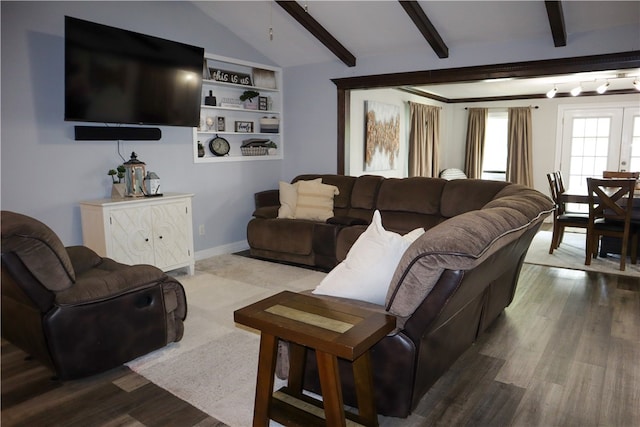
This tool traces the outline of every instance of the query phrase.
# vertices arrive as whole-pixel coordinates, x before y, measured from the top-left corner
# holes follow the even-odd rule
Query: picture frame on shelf
[[[268,98],[265,96],[259,96],[258,99],[258,110],[262,110],[264,111],[268,110]]]
[[[254,131],[254,125],[252,121],[235,121],[235,132],[242,133],[253,133]]]
[[[226,121],[224,116],[217,116],[216,125],[216,130],[219,132],[224,132],[226,129]]]

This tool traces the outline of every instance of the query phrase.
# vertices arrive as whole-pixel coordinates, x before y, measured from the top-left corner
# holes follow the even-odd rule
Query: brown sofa
[[[53,370],[59,379],[68,380],[103,372],[182,338],[187,305],[184,289],[180,283],[152,265],[124,265],[107,258],[103,258],[84,246],[64,247],[56,234],[47,226],[36,219],[10,211],[2,211],[1,218],[2,251],[1,256],[2,336]]]
[[[523,261],[529,246],[542,221],[554,208],[552,201],[540,192],[524,186],[502,182],[465,179],[449,181],[438,178],[387,179],[376,176],[301,175],[293,180],[305,180],[321,177],[324,183],[338,186],[340,193],[334,200],[334,217],[323,223],[292,219],[277,219],[278,191],[268,191],[256,194],[256,212],[248,225],[247,234],[251,254],[263,258],[317,266],[329,269],[345,258],[350,247],[366,228],[375,208],[380,211],[385,229],[404,234],[418,227],[424,227],[427,231],[405,251],[391,281],[384,306],[339,298],[352,304],[362,305],[396,315],[398,328],[374,346],[372,352],[376,406],[380,414],[401,417],[408,416],[429,388],[512,301]],[[340,359],[345,403],[357,407],[350,365]],[[308,352],[304,388],[316,392],[320,391],[314,352]]]

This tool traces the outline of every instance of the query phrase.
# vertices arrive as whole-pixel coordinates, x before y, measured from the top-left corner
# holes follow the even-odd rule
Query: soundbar
[[[117,127],[82,126],[75,126],[75,140],[93,141],[100,140],[160,140],[161,136],[161,130],[157,128]]]

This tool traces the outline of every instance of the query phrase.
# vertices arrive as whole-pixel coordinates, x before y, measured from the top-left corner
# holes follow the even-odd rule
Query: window
[[[482,179],[506,181],[506,170],[508,151],[508,115],[507,111],[497,111],[493,112],[489,112],[486,125],[484,152],[482,166],[483,164]]]

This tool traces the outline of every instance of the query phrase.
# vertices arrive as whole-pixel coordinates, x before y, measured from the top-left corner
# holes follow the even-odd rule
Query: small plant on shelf
[[[126,169],[123,165],[119,165],[116,169],[111,169],[108,171],[108,175],[111,176],[113,184],[122,183],[122,179],[125,177],[125,173]],[[116,179],[117,176],[117,181]]]
[[[246,90],[240,95],[239,99],[242,101],[247,101],[247,100],[251,102],[255,97],[259,96],[259,92],[251,90]]]

